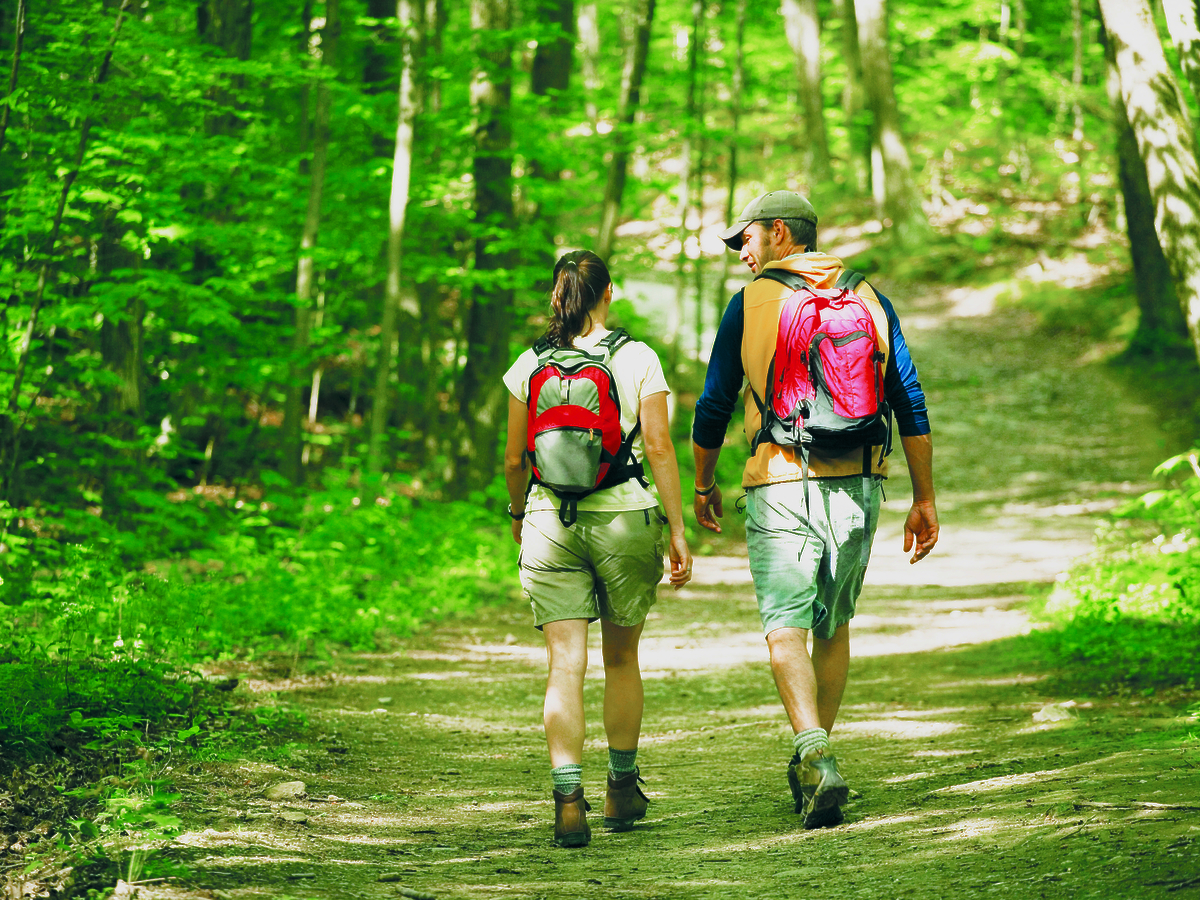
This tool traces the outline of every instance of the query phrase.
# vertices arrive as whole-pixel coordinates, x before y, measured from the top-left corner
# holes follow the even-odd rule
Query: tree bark
[[[314,255],[321,219],[321,211],[327,164],[331,99],[328,85],[324,78],[317,87],[309,195],[300,244],[300,255],[297,267],[295,318],[281,438],[281,474],[297,485],[303,481],[302,448],[303,390],[311,378],[305,358],[309,350],[315,273]],[[330,73],[329,78],[336,77],[338,48],[341,26],[339,11],[340,0],[326,0],[326,19],[322,34],[322,68]]]
[[[401,272],[403,259],[402,246],[411,179],[416,101],[413,44],[417,37],[413,32],[417,13],[413,0],[397,0],[397,17],[400,34],[400,64],[394,156],[389,206],[389,225],[387,241],[388,272],[381,319],[380,342],[372,404],[368,457],[368,472],[379,474],[383,467],[383,455],[389,411],[390,382],[394,366],[394,348],[398,340],[398,325],[402,303]]]
[[[436,59],[442,54],[444,33],[448,23],[448,15],[444,0],[426,0],[424,13],[422,17],[423,31],[421,38],[421,52],[423,58],[431,56]],[[418,103],[419,109],[432,114],[438,114],[442,108],[442,80],[438,78],[424,78],[420,84]],[[419,71],[424,67],[416,65],[414,53],[414,65]],[[433,68],[425,65],[425,69]]]
[[[745,81],[744,41],[747,6],[747,0],[738,0],[735,21],[735,55],[731,86],[730,111],[731,126],[728,149],[727,190],[723,223],[727,225],[733,222],[737,183],[739,176],[739,134],[742,98]],[[731,254],[723,254],[718,271],[722,274],[717,280],[714,294],[716,321],[720,322],[728,298],[725,292],[725,284],[730,269]]]
[[[597,5],[595,1],[580,3],[577,23],[581,49],[581,66],[584,80],[585,110],[588,120],[594,124],[598,121],[598,110],[596,95],[599,88],[598,61],[600,50],[600,40]]]
[[[640,101],[641,89],[647,62],[656,0],[636,0],[634,37],[627,49],[622,81],[622,91],[617,124],[612,134],[613,152],[608,172],[596,252],[603,259],[608,260],[611,254],[626,180],[632,128]]]
[[[201,0],[197,7],[197,31],[201,40],[223,50],[228,56],[243,61],[250,60],[252,44],[253,0]],[[227,134],[238,128],[240,124],[236,116],[228,112],[221,112],[208,120],[207,125],[210,134]],[[234,75],[228,80],[234,96],[227,90],[217,90],[213,96],[218,105],[224,107],[233,105],[245,82],[244,75]]]
[[[1122,99],[1146,169],[1148,184],[1155,208],[1155,226],[1172,276],[1193,346],[1200,361],[1200,168],[1197,163],[1195,136],[1181,91],[1166,61],[1147,0],[1099,0],[1103,21],[1111,42]]]
[[[1082,90],[1083,78],[1084,35],[1082,0],[1071,0],[1072,28],[1074,51],[1072,74],[1072,85],[1075,91],[1075,97],[1072,103],[1073,125],[1072,140],[1081,145],[1084,137],[1083,128],[1083,111],[1079,96]],[[1084,188],[1081,182],[1080,187]]]
[[[727,225],[733,221],[737,180],[739,176],[739,133],[742,97],[745,81],[744,41],[747,6],[747,0],[738,0],[736,12],[735,33],[735,57],[731,88],[730,111],[731,124],[727,174],[728,190],[726,200],[724,221]]]
[[[1138,352],[1151,353],[1164,343],[1187,339],[1187,328],[1155,227],[1155,210],[1144,164],[1122,99],[1112,40],[1105,35],[1104,43],[1107,66],[1106,86],[1113,111],[1113,123],[1116,131],[1119,178],[1124,202],[1126,225],[1134,273],[1135,291],[1139,309],[1138,328],[1130,344]]]
[[[901,130],[899,113],[895,97],[888,40],[885,0],[853,0],[859,29],[859,43],[862,61],[865,91],[874,122],[874,143],[872,154],[882,177],[882,197],[883,215],[891,221],[892,237],[900,247],[915,248],[925,241],[931,231],[915,186],[909,153]]]
[[[559,119],[566,110],[566,93],[569,89],[574,47],[575,12],[573,0],[541,0],[538,21],[555,29],[554,34],[539,42],[533,60],[531,76],[531,90],[534,95],[543,99],[540,108],[548,119],[547,140],[553,140],[557,137]],[[531,223],[540,240],[532,249],[530,262],[540,274],[536,282],[539,293],[548,293],[554,257],[558,217],[557,189],[561,182],[561,171],[553,149],[543,155],[540,145],[532,154],[530,168],[535,194]]]
[[[1183,72],[1196,102],[1200,103],[1200,25],[1198,25],[1198,13],[1197,0],[1162,0],[1168,31],[1177,50]]]
[[[668,338],[670,345],[669,369],[673,371],[677,368],[682,352],[683,323],[688,288],[687,279],[688,256],[687,258],[688,216],[691,206],[691,187],[694,168],[693,144],[699,133],[696,121],[700,30],[704,14],[704,0],[692,0],[692,29],[688,49],[688,87],[682,127],[681,162],[677,211],[679,218],[679,244],[677,263],[674,318]]]
[[[479,45],[479,66],[470,92],[476,116],[474,172],[475,196],[475,285],[466,327],[467,363],[461,379],[459,440],[457,446],[453,492],[461,496],[487,485],[495,474],[500,446],[499,437],[507,406],[502,376],[509,362],[508,350],[513,292],[507,281],[514,261],[512,251],[504,248],[507,239],[496,232],[505,232],[514,225],[511,148],[512,142],[510,114],[512,75],[511,0],[472,0],[472,22]]]
[[[803,117],[803,131],[801,151],[801,165],[809,180],[809,188],[830,178],[830,157],[827,133],[824,121],[824,109],[820,60],[820,26],[816,0],[783,0],[782,9],[787,37],[795,57],[795,70],[799,96]]]
[[[854,0],[835,0],[835,5],[842,22],[842,53],[846,74],[842,95],[842,112],[848,139],[848,178],[858,192],[863,193],[868,189],[871,152],[871,140],[859,121],[859,115],[864,105],[864,90],[862,80],[862,67]]]
[[[15,37],[8,85],[5,97],[10,99],[16,89],[19,72],[27,12],[27,0],[17,0],[17,6],[15,20]],[[5,137],[10,116],[10,106],[6,103],[0,113],[0,154],[2,154],[5,141]]]
[[[697,255],[692,265],[695,317],[695,329],[694,356],[698,360],[702,352],[702,345],[704,318],[704,278],[705,256],[700,245],[704,227],[705,209],[704,181],[708,151],[708,131],[706,119],[707,74],[708,62],[704,52],[707,45],[707,15],[704,1],[700,0],[700,15],[696,31],[697,47],[701,57],[697,73],[697,89],[695,107],[695,121],[699,133],[693,169],[695,181],[695,198]]]

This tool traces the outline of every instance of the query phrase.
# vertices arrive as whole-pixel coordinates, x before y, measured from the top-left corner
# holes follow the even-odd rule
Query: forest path
[[[1166,449],[1149,409],[1102,368],[1080,360],[1087,347],[1038,339],[1031,322],[1014,312],[961,316],[962,297],[932,295],[910,309],[907,329],[934,412],[943,536],[933,558],[909,567],[900,550],[900,523],[909,497],[898,459],[855,634],[851,680],[834,739],[843,770],[855,792],[843,827],[804,832],[791,808],[785,773],[791,736],[774,690],[744,557],[698,558],[695,582],[679,592],[663,591],[646,627],[642,656],[646,680],[646,713],[639,759],[652,802],[647,819],[629,834],[609,834],[599,829],[606,757],[600,717],[603,683],[597,643],[585,692],[589,723],[583,783],[595,808],[593,843],[580,851],[552,846],[553,809],[540,715],[545,653],[522,603],[484,610],[477,618],[446,623],[391,655],[340,656],[336,674],[326,679],[249,683],[251,689],[276,690],[305,709],[323,740],[295,750],[286,766],[250,761],[204,767],[180,778],[189,828],[171,851],[193,871],[191,896],[521,898],[923,897],[965,893],[1046,898],[1197,896],[1200,889],[1200,754],[1180,739],[1195,724],[1179,718],[1180,698],[1114,696],[1080,702],[1054,692],[1029,640],[1028,600],[1088,546],[1095,514],[1135,492]],[[265,786],[294,779],[306,782],[308,798],[272,804],[261,796]]]

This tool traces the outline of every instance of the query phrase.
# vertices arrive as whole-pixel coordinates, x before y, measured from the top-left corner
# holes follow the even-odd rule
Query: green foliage
[[[1062,660],[1087,666],[1102,682],[1195,683],[1200,677],[1200,523],[1200,451],[1194,450],[1165,461],[1154,473],[1169,481],[1162,489],[1146,493],[1120,510],[1097,534],[1097,551],[1065,576],[1047,601],[1045,615],[1059,627],[1045,637],[1049,646]]]

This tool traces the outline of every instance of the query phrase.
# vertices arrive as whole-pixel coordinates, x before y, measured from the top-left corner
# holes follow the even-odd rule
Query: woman
[[[640,422],[640,434],[632,443],[633,459],[647,461],[659,496],[635,478],[597,490],[573,502],[570,515],[565,514],[562,499],[538,482],[527,492],[530,376],[540,367],[536,351],[524,352],[503,377],[510,394],[505,470],[514,540],[521,545],[520,571],[522,586],[546,641],[549,669],[543,714],[556,803],[555,842],[561,846],[584,846],[591,840],[581,779],[584,736],[583,684],[587,663],[588,623],[601,619],[605,673],[604,724],[609,746],[609,769],[605,807],[605,826],[624,831],[645,815],[648,800],[640,789],[636,756],[643,709],[643,690],[638,659],[639,637],[662,575],[662,523],[669,523],[670,583],[677,589],[690,580],[692,563],[684,535],[679,474],[668,428],[667,387],[659,359],[644,343],[629,340],[614,351],[608,364],[617,388],[622,436],[630,435]],[[589,250],[565,254],[554,267],[551,302],[554,315],[545,339],[552,347],[592,350],[610,334],[606,322],[612,297],[611,278],[602,260]],[[657,512],[660,500],[667,519]]]

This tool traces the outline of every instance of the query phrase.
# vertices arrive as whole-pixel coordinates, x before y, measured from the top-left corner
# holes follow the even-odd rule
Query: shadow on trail
[[[1018,636],[962,647],[858,658],[834,739],[842,767],[856,793],[841,828],[806,833],[792,810],[784,773],[791,739],[766,664],[717,662],[705,669],[662,670],[646,680],[647,712],[639,759],[652,801],[647,820],[628,835],[597,831],[589,848],[559,851],[550,841],[553,812],[539,717],[545,662],[532,656],[496,657],[489,648],[509,646],[525,610],[506,606],[489,625],[444,630],[401,657],[363,659],[368,668],[325,689],[304,691],[329,739],[289,772],[245,769],[229,788],[229,809],[249,803],[246,818],[221,822],[187,836],[189,864],[204,883],[235,897],[248,885],[301,896],[395,896],[395,882],[440,898],[904,896],[963,889],[1053,897],[1157,895],[1196,877],[1197,754],[1168,748],[1163,738],[1180,727],[1160,705],[1098,704],[1063,710],[1064,719],[1039,724],[1032,716],[1050,701],[1034,643]],[[680,600],[657,627],[665,639],[706,633],[690,615],[705,608],[707,624],[741,617],[746,596]],[[606,756],[599,720],[603,682],[590,678],[584,695],[591,720],[583,776],[598,827]],[[335,795],[339,800],[287,804],[308,817],[304,825],[281,822],[283,808],[255,798],[263,784],[294,777],[308,781],[310,798]],[[989,586],[991,593],[1021,600],[1023,585]],[[928,603],[962,603],[965,594],[943,589]],[[895,614],[896,599],[876,601]]]

